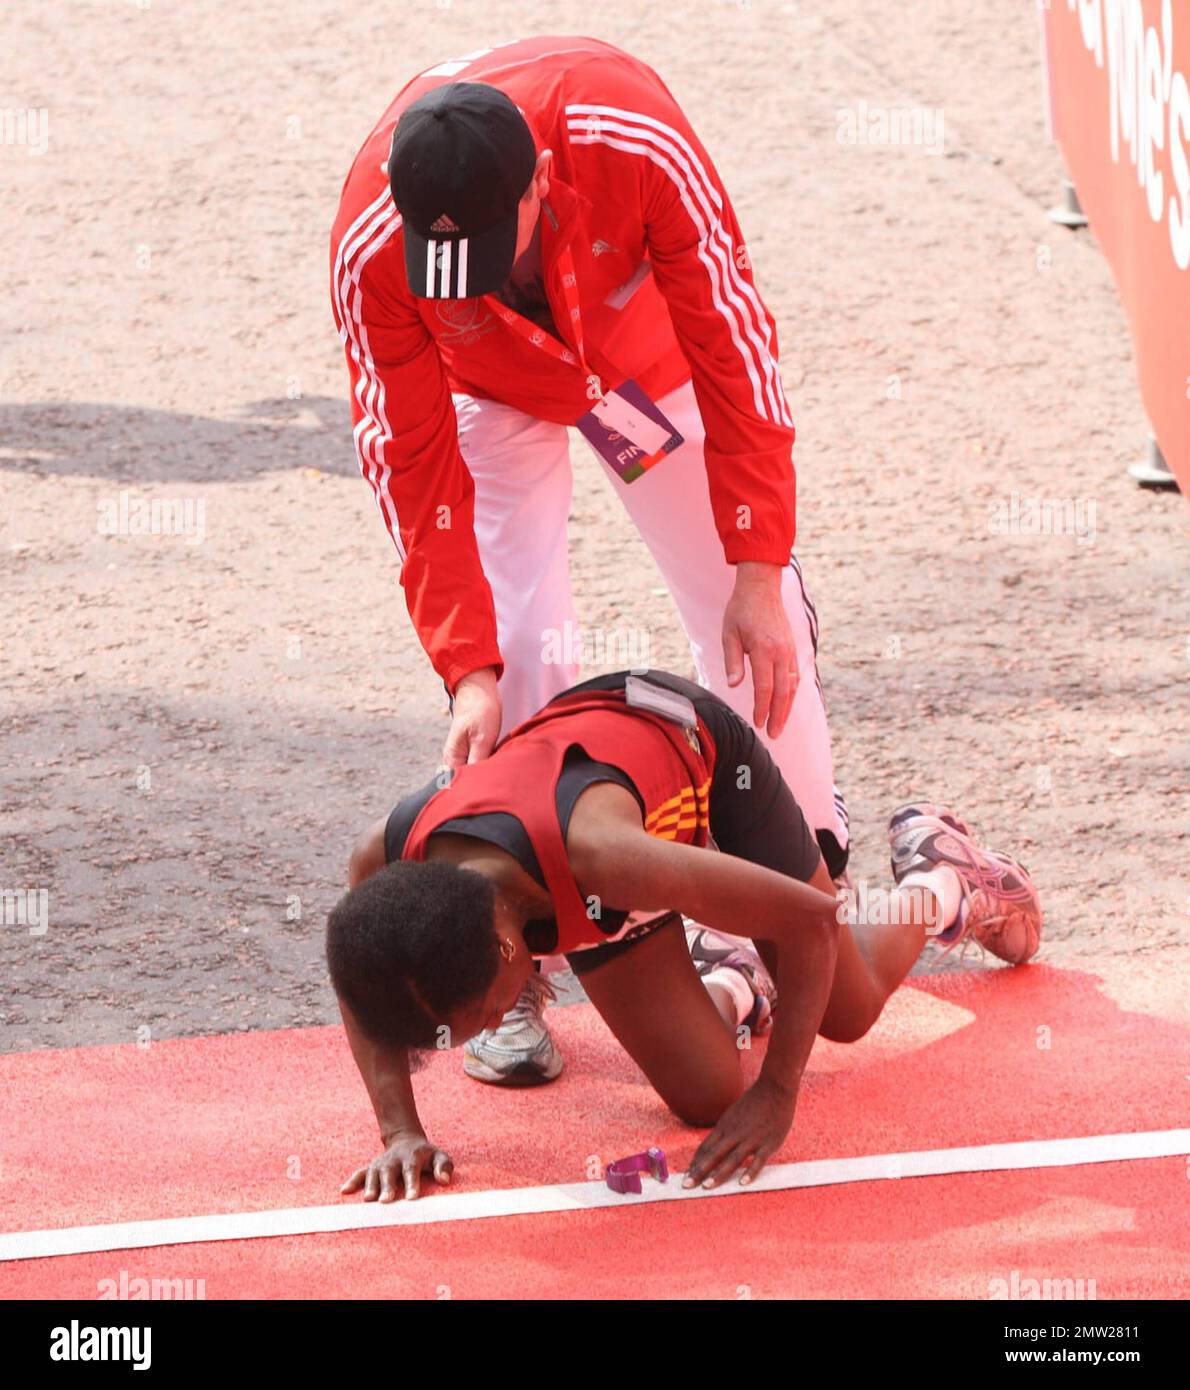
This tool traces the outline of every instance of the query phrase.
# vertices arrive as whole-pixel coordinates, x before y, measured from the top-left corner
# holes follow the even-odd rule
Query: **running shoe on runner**
[[[1033,957],[1040,946],[1042,911],[1037,891],[1026,869],[1007,854],[980,849],[966,825],[949,808],[919,801],[898,808],[888,822],[893,876],[899,884],[910,872],[926,872],[943,865],[955,870],[963,893],[957,919],[935,938],[949,950],[969,938],[1004,961],[1020,965]]]
[[[488,1084],[521,1087],[544,1084],[556,1078],[563,1068],[562,1055],[552,1038],[544,1019],[545,1003],[555,997],[553,988],[542,975],[535,973],[530,975],[515,1005],[505,1016],[497,1029],[486,1029],[464,1045],[464,1071],[469,1077]]]
[[[776,986],[754,946],[750,940],[724,934],[688,921],[686,927],[686,940],[695,968],[704,982],[718,970],[725,969],[736,971],[747,983],[753,994],[753,1007],[744,1022],[754,1036],[763,1036],[771,1030],[773,1009],[777,1000]]]

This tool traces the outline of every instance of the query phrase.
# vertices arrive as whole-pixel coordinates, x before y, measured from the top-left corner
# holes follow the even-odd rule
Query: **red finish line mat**
[[[237,1214],[284,1214],[361,1203],[336,1197],[341,1179],[377,1147],[369,1106],[339,1029],[315,1029],[15,1055],[0,1059],[5,1124],[0,1139],[0,1232],[1,1297],[88,1296],[203,1280],[204,1296],[653,1296],[982,1297],[1094,1279],[1095,1297],[1180,1296],[1189,1245],[1182,1136],[1143,1137],[1185,1124],[1190,1038],[1177,998],[1190,953],[1169,952],[1081,972],[1040,967],[940,976],[901,990],[872,1036],[851,1048],[821,1043],[810,1063],[792,1136],[774,1160],[773,1174],[836,1184],[647,1203],[628,1195],[594,1211],[539,1204],[529,1189],[594,1191],[603,1162],[657,1142],[678,1174],[702,1136],[674,1121],[588,1005],[549,1012],[568,1063],[561,1080],[540,1090],[504,1092],[466,1080],[458,1053],[440,1055],[418,1079],[419,1106],[430,1135],[452,1153],[458,1170],[451,1188],[417,1203],[424,1225],[389,1227],[389,1213],[368,1211],[384,1228],[210,1242],[213,1232],[193,1223],[178,1245],[113,1249],[41,1259],[25,1232]],[[1004,1167],[1003,1145],[1034,1144],[1033,1161],[1079,1165],[946,1174],[954,1159],[911,1160],[931,1150],[980,1149],[958,1166]],[[1108,1135],[1123,1148],[1059,1152],[1049,1141]],[[473,1210],[443,1220],[449,1206],[470,1201]]]

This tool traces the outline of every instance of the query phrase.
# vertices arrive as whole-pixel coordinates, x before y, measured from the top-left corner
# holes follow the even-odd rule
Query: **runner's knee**
[[[841,1043],[853,1043],[858,1041],[869,1032],[879,1018],[882,1008],[882,1003],[874,1006],[868,1005],[858,1008],[852,1008],[836,1017],[832,1017],[829,1009],[819,1029],[819,1035],[830,1041]]]
[[[743,1079],[737,1059],[732,1058],[733,1065],[717,1068],[713,1074],[701,1077],[696,1084],[678,1089],[674,1094],[665,1097],[670,1107],[685,1123],[697,1128],[710,1128],[717,1124],[722,1115],[741,1096],[743,1089]]]

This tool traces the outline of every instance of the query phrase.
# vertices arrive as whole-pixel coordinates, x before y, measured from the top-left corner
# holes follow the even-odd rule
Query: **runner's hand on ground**
[[[490,755],[499,736],[502,718],[502,706],[494,668],[484,668],[468,674],[459,681],[455,691],[451,726],[444,746],[442,758],[444,767],[455,771],[467,764],[482,761]]]
[[[364,1167],[357,1169],[341,1187],[341,1194],[349,1195],[363,1189],[363,1200],[368,1201],[392,1202],[401,1194],[409,1201],[418,1197],[423,1175],[431,1176],[434,1182],[444,1186],[449,1184],[453,1173],[453,1162],[448,1154],[431,1143],[423,1133],[395,1136],[384,1152]]]
[[[772,1153],[778,1149],[791,1128],[796,1104],[796,1093],[779,1089],[760,1078],[727,1109],[696,1151],[683,1183],[684,1188],[700,1185],[718,1187],[742,1166],[748,1167],[739,1179],[742,1185],[754,1181]]]
[[[782,567],[750,562],[737,564],[733,592],[725,610],[722,637],[728,687],[738,687],[745,675],[745,655],[752,666],[754,697],[753,721],[757,728],[767,727],[770,738],[778,737],[789,718],[799,678],[795,641],[782,599]]]

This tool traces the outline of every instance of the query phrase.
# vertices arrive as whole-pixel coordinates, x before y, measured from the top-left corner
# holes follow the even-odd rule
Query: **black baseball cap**
[[[391,194],[403,220],[407,278],[411,291],[418,297],[459,299],[497,292],[507,280],[515,259],[519,203],[531,181],[538,154],[532,132],[515,103],[499,89],[477,81],[443,84],[409,105],[395,126],[388,167]]]

